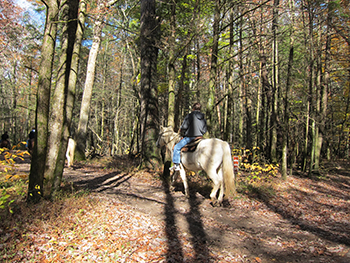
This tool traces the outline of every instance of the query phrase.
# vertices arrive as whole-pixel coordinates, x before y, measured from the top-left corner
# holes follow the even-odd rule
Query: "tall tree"
[[[76,0],[74,1],[69,1],[68,28],[68,35],[67,58],[67,62],[66,75],[66,80],[64,92],[64,116],[62,126],[62,133],[61,140],[52,182],[51,191],[52,197],[54,197],[60,189],[62,178],[68,141],[70,134],[75,98],[78,69],[81,44],[83,33],[83,26],[85,21],[86,11],[86,0]]]
[[[214,0],[214,10],[213,27],[213,31],[211,52],[210,75],[208,91],[207,98],[208,100],[206,104],[206,116],[208,119],[208,130],[212,135],[214,131],[211,131],[211,126],[213,126],[214,122],[213,116],[213,112],[215,108],[215,103],[217,83],[218,65],[218,54],[220,27],[219,29],[220,24],[221,0]]]
[[[170,19],[170,27],[169,42],[168,40],[169,46],[169,52],[168,73],[169,77],[168,84],[168,118],[167,123],[168,121],[168,126],[172,126],[175,130],[177,128],[175,125],[175,111],[176,113],[175,104],[175,84],[176,76],[175,63],[176,57],[175,53],[176,27],[176,2],[171,0],[170,5],[170,10],[171,14]]]
[[[143,161],[149,162],[151,157],[155,153],[153,152],[158,130],[158,108],[157,87],[157,83],[156,79],[157,75],[157,62],[158,50],[156,43],[159,36],[159,28],[158,21],[156,17],[156,5],[155,0],[141,0],[141,29],[140,33],[141,69],[141,90],[140,113],[141,141],[141,152]]]
[[[39,77],[37,97],[37,103],[35,123],[36,123],[36,132],[35,145],[30,169],[28,191],[28,202],[39,202],[42,196],[43,196],[44,176],[46,161],[48,130],[50,103],[51,85],[52,71],[54,59],[58,18],[60,1],[54,0],[49,0],[47,1],[43,1],[46,7],[46,19],[44,36],[41,55],[41,59],[39,71]]]
[[[332,27],[331,22],[333,18],[333,14],[334,8],[329,0],[328,2],[326,26],[324,55],[321,57],[324,57],[324,62],[320,62],[320,70],[319,74],[323,75],[320,82],[320,103],[318,116],[319,130],[318,136],[316,153],[317,165],[317,169],[319,169],[319,163],[320,163],[322,147],[324,144],[326,136],[326,125],[328,105],[328,98],[330,75],[330,70],[331,48],[331,44],[332,38],[331,29]]]
[[[87,131],[90,113],[92,93],[95,77],[95,73],[97,57],[99,51],[101,40],[101,35],[104,24],[103,24],[106,12],[117,0],[111,0],[105,3],[101,0],[97,0],[97,12],[94,24],[93,33],[93,39],[91,48],[89,54],[86,77],[84,88],[83,96],[80,110],[80,114],[77,132],[75,137],[76,141],[76,145],[75,154],[77,160],[85,160],[85,151],[86,145]]]
[[[271,122],[271,136],[270,140],[271,140],[270,156],[272,163],[277,163],[277,134],[278,126],[277,128],[278,123],[277,122],[279,102],[279,70],[278,72],[279,66],[279,62],[278,58],[279,54],[278,49],[278,18],[279,0],[274,0],[273,19],[272,32],[273,30],[273,55],[272,53],[273,59],[273,96]]]
[[[290,42],[288,62],[287,76],[285,92],[284,101],[284,115],[282,121],[282,153],[281,170],[282,178],[285,179],[287,178],[288,166],[288,145],[289,123],[289,94],[291,86],[292,72],[293,63],[294,57],[294,16],[294,5],[293,0],[289,0],[289,7],[291,11],[290,18],[291,16],[290,35]]]
[[[99,50],[101,39],[101,35],[103,24],[103,14],[101,14],[104,10],[104,5],[102,1],[97,1],[97,15],[94,23],[93,32],[93,40],[89,55],[89,59],[88,60],[86,78],[85,82],[84,89],[80,111],[78,127],[77,132],[75,136],[76,144],[75,155],[77,160],[85,160],[85,150],[86,146],[87,130],[90,112],[92,92],[93,87],[94,83],[97,55]]]
[[[237,93],[238,93],[237,107],[238,121],[238,132],[237,130],[238,136],[238,142],[237,144],[239,149],[244,147],[243,146],[243,110],[244,112],[243,105],[243,89],[244,83],[243,62],[243,49],[244,51],[243,42],[243,33],[244,19],[242,15],[239,18],[239,34],[238,38],[239,44],[239,55],[238,53],[239,65],[239,85]],[[240,6],[240,13],[242,14],[245,10],[244,6]]]
[[[67,117],[66,111],[69,77],[76,31],[78,5],[79,1],[75,0],[76,1],[62,1],[60,9],[60,21],[63,21],[60,38],[61,47],[60,52],[56,83],[53,96],[51,101],[52,105],[50,113],[48,143],[45,172],[45,177],[48,181],[47,185],[48,185],[50,192],[54,189],[53,187],[55,171],[60,156],[59,154],[60,148],[66,149],[68,141],[63,136],[64,123],[68,120],[64,119]],[[61,171],[63,174],[63,169]]]

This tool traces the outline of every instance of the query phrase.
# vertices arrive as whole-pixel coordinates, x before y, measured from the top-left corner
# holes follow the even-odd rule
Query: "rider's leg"
[[[179,164],[180,162],[180,155],[181,149],[193,139],[192,137],[184,137],[181,141],[174,146],[173,161],[174,164]]]
[[[193,137],[184,137],[181,141],[174,146],[173,158],[173,162],[175,166],[175,167],[180,164],[180,153],[182,148],[187,144],[193,140]]]

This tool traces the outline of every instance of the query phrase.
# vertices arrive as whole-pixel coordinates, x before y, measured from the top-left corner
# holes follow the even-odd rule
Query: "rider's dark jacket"
[[[203,136],[207,131],[207,123],[205,119],[205,115],[202,112],[198,111],[192,111],[191,113],[186,116],[180,128],[181,132],[182,135],[186,137],[196,137]]]

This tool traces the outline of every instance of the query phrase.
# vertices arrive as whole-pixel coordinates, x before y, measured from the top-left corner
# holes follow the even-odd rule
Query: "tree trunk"
[[[320,60],[320,76],[322,73],[322,69],[324,69],[324,77],[322,83],[320,80],[320,102],[319,115],[318,113],[319,119],[319,128],[317,148],[316,154],[317,162],[317,168],[319,168],[319,164],[321,156],[321,151],[325,136],[326,121],[327,115],[328,94],[329,72],[329,65],[331,50],[331,30],[330,30],[332,18],[332,11],[328,9],[326,29],[326,45],[324,50],[325,54],[324,65]]]
[[[231,144],[233,140],[232,141],[233,127],[233,121],[234,121],[232,112],[233,110],[233,84],[234,80],[233,71],[234,65],[232,60],[230,60],[229,63],[226,74],[227,84],[227,96],[228,94],[226,101],[226,120],[223,139]],[[234,52],[234,18],[233,8],[230,12],[229,37],[230,35],[229,42],[229,53],[231,57],[233,56]]]
[[[52,100],[52,109],[50,113],[49,128],[48,145],[45,172],[45,177],[47,180],[48,193],[51,193],[55,179],[55,172],[57,163],[62,162],[59,158],[62,156],[59,152],[61,147],[63,152],[64,154],[67,148],[68,138],[63,138],[63,134],[64,122],[66,122],[66,103],[68,91],[68,86],[70,69],[76,30],[76,23],[78,4],[78,0],[72,1],[64,2],[60,9],[61,14],[60,21],[64,21],[62,29],[62,33],[60,41],[61,43],[61,52],[59,60],[58,70],[55,91]],[[64,157],[63,153],[63,163],[64,165]],[[61,170],[63,174],[63,166]]]
[[[140,38],[141,46],[141,111],[140,119],[141,135],[141,147],[142,165],[150,162],[152,156],[156,156],[154,151],[158,133],[158,109],[157,86],[156,78],[157,72],[157,62],[158,48],[156,47],[156,43],[158,36],[158,22],[156,18],[156,11],[155,0],[141,0],[141,34]]]
[[[206,114],[208,129],[208,135],[212,136],[215,134],[213,129],[214,125],[213,112],[215,109],[215,98],[217,82],[217,67],[218,57],[219,35],[220,13],[220,0],[215,0],[214,20],[213,23],[213,32],[212,47],[211,54],[210,75],[208,91],[208,97],[207,95],[208,100],[206,106]]]
[[[175,64],[175,41],[176,19],[176,5],[174,1],[170,1],[171,16],[170,19],[170,28],[169,45],[169,49],[168,72],[168,79],[169,77],[168,86],[168,117],[167,124],[168,126],[172,126],[176,131],[178,127],[176,127],[175,118],[175,81],[176,77]]]
[[[116,101],[115,106],[116,110],[114,121],[114,133],[115,135],[113,140],[113,144],[115,147],[113,145],[112,149],[112,155],[114,155],[115,150],[113,149],[116,148],[116,153],[122,154],[120,145],[119,136],[119,119],[122,102],[122,97],[123,77],[123,69],[125,57],[123,57],[122,61],[122,65],[120,75],[119,83],[118,88],[116,94]]]
[[[71,125],[75,100],[77,76],[78,70],[80,49],[83,35],[83,26],[85,21],[86,5],[85,0],[76,0],[74,1],[70,1],[70,10],[68,28],[68,38],[71,40],[75,40],[74,43],[70,41],[69,46],[70,67],[68,67],[69,73],[68,81],[65,93],[65,117],[63,121],[62,134],[62,139],[59,150],[56,167],[54,173],[54,178],[51,191],[51,196],[55,197],[60,187],[62,179],[66,155],[68,140],[71,135],[70,132]]]
[[[256,115],[255,119],[256,121],[256,126],[255,133],[256,131],[254,147],[262,149],[261,141],[261,137],[263,133],[263,125],[261,125],[261,108],[262,92],[262,78],[260,77],[258,83],[257,100],[256,111],[255,109]],[[262,6],[260,12],[260,18],[259,29],[257,33],[259,37],[258,39],[259,43],[258,45],[259,51],[259,76],[263,76],[262,75],[262,63],[261,58],[263,54],[263,45],[262,41],[263,37],[262,38],[263,12],[264,10]]]
[[[284,101],[284,113],[282,135],[282,160],[281,169],[282,179],[287,179],[288,163],[288,145],[289,123],[289,95],[291,84],[292,73],[292,69],[294,57],[294,20],[293,7],[294,5],[293,0],[291,0],[289,6],[291,10],[292,23],[290,30],[290,43],[288,63],[286,86]]]
[[[316,134],[315,123],[315,109],[313,101],[313,96],[315,95],[314,90],[314,36],[314,32],[313,28],[314,24],[313,14],[311,10],[311,3],[307,1],[308,16],[309,20],[308,27],[309,30],[308,35],[309,36],[308,43],[308,49],[310,53],[309,55],[308,68],[308,89],[309,87],[308,96],[309,110],[308,114],[309,122],[305,125],[310,125],[311,131],[311,137],[312,139],[311,144],[311,148],[309,164],[309,176],[312,172],[314,167],[315,138]],[[305,136],[309,136],[306,133]],[[305,150],[307,151],[307,147]]]
[[[96,19],[94,24],[93,35],[93,42],[89,54],[86,77],[84,88],[80,112],[79,119],[78,127],[76,137],[76,146],[75,155],[77,160],[85,160],[85,152],[87,136],[87,130],[89,119],[91,103],[92,93],[94,83],[96,64],[97,57],[99,50],[101,39],[101,34],[103,26],[103,17],[98,10],[98,15]],[[99,10],[102,10],[103,6],[103,2],[98,2]]]
[[[319,126],[322,118],[321,113],[321,89],[322,81],[321,79],[323,74],[322,71],[323,68],[321,56],[322,56],[322,52],[320,47],[321,43],[321,34],[318,35],[317,48],[316,63],[317,67],[316,67],[315,90],[316,99],[315,108],[315,140],[313,145],[314,155],[314,169],[313,167],[314,172],[319,173],[320,157],[321,149],[319,148],[322,144],[322,136],[320,136],[320,126]],[[318,32],[319,32],[323,31],[319,28]]]
[[[273,97],[271,121],[271,139],[270,137],[271,144],[270,157],[272,163],[277,163],[277,132],[278,126],[277,122],[278,106],[279,95],[278,64],[278,36],[277,38],[278,32],[278,16],[279,0],[274,0],[273,21],[272,29],[273,33]]]
[[[238,110],[237,109],[238,119],[238,149],[242,149],[243,145],[243,124],[244,120],[243,115],[243,101],[242,97],[243,91],[244,82],[243,77],[243,17],[240,18],[239,27],[239,57],[239,79],[240,81],[237,94],[238,100],[237,106]],[[244,11],[242,7],[241,8],[240,12]]]
[[[44,36],[43,40],[40,65],[39,70],[39,77],[37,97],[36,118],[35,116],[36,128],[36,133],[34,150],[32,158],[29,177],[28,194],[27,202],[38,202],[43,196],[43,190],[44,175],[46,160],[49,116],[52,71],[54,58],[57,29],[57,24],[59,9],[59,1],[55,0],[49,0],[47,3],[46,19]]]

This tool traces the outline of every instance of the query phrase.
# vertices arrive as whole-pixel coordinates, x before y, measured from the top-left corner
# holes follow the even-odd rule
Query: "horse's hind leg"
[[[222,205],[223,201],[224,193],[224,184],[223,173],[222,169],[220,169],[217,174],[220,179],[220,187],[218,199],[219,205]]]
[[[208,175],[212,180],[214,185],[212,190],[210,196],[212,203],[213,206],[217,206],[217,205],[221,206],[223,199],[223,192],[224,194],[223,187],[223,180],[222,173],[219,171],[217,174],[216,171],[211,171]],[[220,187],[220,189],[218,200],[216,196],[219,189]]]
[[[187,180],[186,173],[185,169],[182,166],[179,172],[180,172],[180,174],[184,187],[185,196],[188,198],[190,197],[188,188],[188,184]]]
[[[178,172],[176,171],[175,170],[172,174],[170,181],[170,191],[174,191],[175,188],[174,185],[178,177]]]

